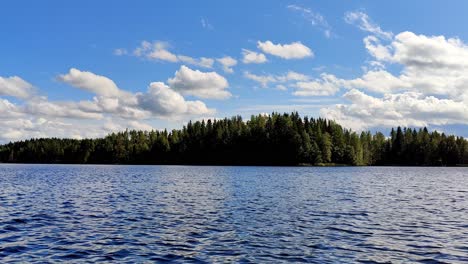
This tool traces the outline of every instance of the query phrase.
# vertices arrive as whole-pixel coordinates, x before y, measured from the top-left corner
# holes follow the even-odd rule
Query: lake
[[[383,262],[468,263],[468,168],[350,167],[253,167],[54,165],[2,165],[0,167],[0,262],[87,262],[134,263],[149,262],[202,263],[225,262],[256,263],[306,262],[311,263],[337,263],[350,262],[379,263]]]

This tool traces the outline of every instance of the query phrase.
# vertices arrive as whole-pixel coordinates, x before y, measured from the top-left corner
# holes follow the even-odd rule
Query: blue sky
[[[452,1],[448,4],[440,1],[155,1],[139,1],[133,4],[126,1],[46,1],[9,1],[2,3],[0,30],[3,36],[0,48],[0,142],[43,136],[74,137],[95,137],[127,128],[146,129],[179,128],[188,120],[241,114],[247,118],[252,114],[298,110],[303,115],[328,117],[356,130],[388,131],[390,127],[398,125],[417,127],[422,126],[467,136],[468,112],[468,33],[466,29],[468,5],[467,1]]]

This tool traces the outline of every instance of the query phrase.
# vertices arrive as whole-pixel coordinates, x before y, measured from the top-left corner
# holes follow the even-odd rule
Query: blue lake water
[[[205,263],[222,262],[258,263],[304,262],[313,263],[346,263],[350,262],[381,263],[419,262],[424,263],[468,263],[468,168],[338,167],[334,168],[283,167],[138,166],[22,165],[0,165],[0,263],[17,262],[80,262],[138,263],[145,262]]]

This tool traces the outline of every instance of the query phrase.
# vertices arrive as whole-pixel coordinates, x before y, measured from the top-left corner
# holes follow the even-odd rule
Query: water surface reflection
[[[434,262],[462,263],[468,261],[468,170],[464,168],[361,168],[225,167],[161,166],[90,166],[56,165],[0,165],[0,262],[94,262],[98,261],[117,262],[240,262],[249,263],[310,262],[314,263],[335,262]]]

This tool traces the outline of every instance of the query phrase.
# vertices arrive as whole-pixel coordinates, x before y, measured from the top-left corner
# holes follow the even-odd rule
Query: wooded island
[[[240,116],[222,119],[190,122],[180,130],[164,131],[127,131],[111,134],[103,138],[93,139],[69,139],[49,138],[33,139],[0,145],[0,162],[9,163],[49,163],[98,164],[178,164],[221,165],[370,165],[453,166],[468,163],[468,141],[463,138],[434,131],[430,133],[427,129],[397,128],[392,130],[388,138],[380,132],[373,134],[367,132],[357,133],[343,127],[333,121],[320,118],[301,118],[297,112],[289,114],[254,115],[246,122]]]

